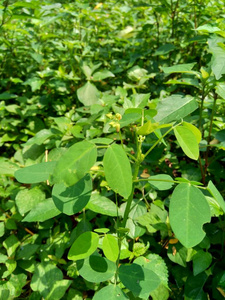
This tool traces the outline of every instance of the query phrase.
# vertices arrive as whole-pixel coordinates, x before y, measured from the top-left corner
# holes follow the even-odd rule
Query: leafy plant
[[[224,284],[224,170],[224,42],[223,5],[215,1],[207,2],[205,6],[197,1],[167,1],[155,2],[126,1],[97,3],[61,1],[57,3],[50,1],[5,1],[0,7],[1,50],[0,132],[1,162],[0,246],[1,274],[0,291],[1,299],[101,299],[105,297],[112,299],[223,299],[225,291]]]

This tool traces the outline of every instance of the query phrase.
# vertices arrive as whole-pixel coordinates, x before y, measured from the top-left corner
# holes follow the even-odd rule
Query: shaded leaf
[[[170,223],[176,237],[185,247],[190,248],[195,246],[203,240],[205,233],[202,228],[203,224],[210,222],[211,217],[210,213],[210,209],[206,199],[199,189],[187,183],[181,183],[175,188],[170,201],[169,213]]]
[[[88,231],[83,233],[75,240],[75,241],[72,245],[69,251],[68,255],[68,259],[71,260],[77,260],[84,259],[91,255],[97,248],[99,240],[99,238],[98,234],[93,232]]]
[[[92,190],[92,180],[89,174],[86,174],[83,178],[73,185],[69,187],[65,186],[63,183],[55,184],[52,191],[52,196],[55,206],[62,212],[68,215],[72,215],[77,213],[81,211],[87,204],[90,199]]]

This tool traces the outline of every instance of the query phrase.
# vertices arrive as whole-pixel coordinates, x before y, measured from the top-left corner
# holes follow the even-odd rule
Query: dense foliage
[[[195,0],[134,0],[94,2],[90,1],[47,1],[29,0],[24,1],[4,0],[0,6],[0,140],[0,299],[58,300],[105,299],[151,299],[156,300],[177,299],[225,299],[225,222],[224,218],[225,148],[225,29],[223,1]]]

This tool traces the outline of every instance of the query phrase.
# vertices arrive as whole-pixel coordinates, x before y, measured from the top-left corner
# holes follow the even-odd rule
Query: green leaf
[[[111,72],[107,70],[101,70],[103,71],[99,71],[93,74],[92,79],[98,81],[100,81],[110,77],[115,77],[115,75]]]
[[[77,90],[77,96],[79,100],[82,104],[86,106],[90,106],[99,102],[100,93],[97,88],[93,84],[88,81],[86,84]]]
[[[183,127],[188,128],[195,136],[198,144],[199,142],[200,144],[202,137],[202,135],[199,129],[195,126],[187,122],[183,122],[182,125]]]
[[[148,177],[148,182],[149,182],[151,186],[157,190],[167,190],[171,188],[174,184],[172,181],[173,181],[172,177],[166,174],[157,174],[159,175],[154,175],[149,178]],[[165,182],[167,181],[171,181],[169,182]],[[165,181],[163,181],[164,179]]]
[[[174,128],[174,132],[177,140],[180,146],[184,152],[188,157],[192,159],[197,160],[199,156],[199,149],[198,142],[196,138],[196,136],[189,128],[181,126],[179,126]]]
[[[159,127],[159,123],[152,123],[150,120],[148,121],[142,126],[137,129],[137,134],[140,135],[147,135],[153,132]]]
[[[111,300],[124,300],[129,299],[126,295],[118,286],[110,284],[110,285],[104,287],[94,295],[93,300],[100,300],[104,299]]]
[[[8,238],[4,240],[3,245],[6,250],[9,257],[13,257],[15,254],[16,250],[20,244],[19,239],[18,241],[17,237],[13,234],[8,237]]]
[[[16,172],[19,168],[18,165],[15,164],[9,161],[5,161],[1,159],[0,160],[0,175],[14,176],[15,170]]]
[[[183,267],[186,267],[187,264],[186,264],[188,253],[188,249],[180,244],[181,243],[178,243],[174,245],[173,244],[169,244],[169,246],[167,254],[170,260],[175,263],[178,264]]]
[[[61,270],[57,268],[54,264],[42,262],[36,265],[34,274],[31,281],[31,287],[33,291],[38,291],[44,299],[53,300],[53,299],[58,300],[62,298],[72,281],[68,280],[63,280],[63,274]]]
[[[204,271],[196,276],[191,275],[189,276],[188,276],[185,286],[184,292],[185,300],[194,300],[192,299],[199,300],[207,300],[208,298],[206,294],[203,289],[203,287],[208,277]]]
[[[126,199],[128,198],[131,193],[132,189],[132,173],[130,163],[128,158],[127,157],[125,152],[122,147],[116,144],[112,144],[106,151],[104,156],[103,163],[105,174],[107,182],[110,187],[114,192],[118,193]]]
[[[176,237],[185,247],[190,248],[197,245],[204,239],[205,233],[202,228],[203,224],[210,222],[211,217],[210,213],[210,209],[206,199],[199,189],[187,183],[181,183],[175,188],[170,201],[169,213],[170,223]]]
[[[38,222],[43,222],[52,218],[60,214],[61,213],[56,207],[51,197],[39,203],[34,207],[31,210],[22,221],[23,222],[35,222],[40,221]]]
[[[169,53],[175,49],[177,48],[172,44],[165,44],[161,46],[155,51],[156,52],[152,55],[154,56],[163,55],[165,55]]]
[[[98,234],[93,232],[88,231],[86,232],[85,232],[78,237],[72,245],[69,251],[68,255],[68,259],[71,260],[77,260],[84,259],[91,255],[96,250],[98,246],[99,238]]]
[[[150,270],[156,274],[160,279],[162,284],[166,287],[168,287],[168,270],[166,265],[162,257],[156,254],[149,254],[145,257],[139,257],[134,260],[134,263],[137,264],[141,265],[141,266]]]
[[[192,69],[196,63],[190,63],[188,64],[181,64],[170,67],[162,67],[163,72],[168,73],[166,74],[177,73],[189,73],[194,74],[197,72],[193,71],[192,70]]]
[[[84,260],[79,260],[77,263],[77,267],[80,275],[86,280],[90,282],[98,283],[103,282],[109,280],[115,275],[116,269],[116,264],[109,260],[105,258],[98,255],[93,254]]]
[[[56,162],[54,161],[50,161],[52,162],[45,162],[33,165],[20,169],[15,172],[15,178],[20,182],[24,183],[28,183],[32,184],[33,183],[37,183],[45,181],[49,179],[50,175],[51,174],[52,174],[54,169],[56,165]]]
[[[155,122],[159,122],[162,124],[169,123],[173,121],[179,121],[189,114],[194,111],[198,108],[198,104],[195,98],[194,98],[190,96],[183,96],[178,94],[174,94],[174,95],[168,97],[161,100],[158,105],[157,108],[157,114],[154,118]]]
[[[45,193],[37,186],[34,187],[34,188],[22,190],[16,195],[16,203],[19,212],[22,216],[33,208],[39,203],[45,200]]]
[[[195,276],[206,270],[210,265],[212,261],[212,255],[209,253],[202,250],[199,250],[193,257],[193,275]]]
[[[113,216],[111,217],[117,216],[117,208],[115,203],[111,200],[106,197],[102,196],[98,193],[97,192],[93,192],[91,196],[90,200],[87,205],[86,208],[91,210],[94,212],[109,216]]]
[[[103,252],[106,257],[107,258],[111,261],[116,262],[119,254],[118,240],[112,235],[108,234],[106,234],[103,239],[103,243],[102,248]]]
[[[150,293],[158,287],[160,283],[160,280],[158,276],[153,272],[152,271],[137,264],[134,263],[130,265],[121,265],[119,268],[119,277],[124,286],[128,289],[133,293],[135,297],[146,298],[148,298]]]
[[[213,37],[208,40],[209,51],[212,53],[211,66],[213,72],[216,78],[216,80],[219,80],[225,72],[225,50],[221,47],[219,45],[220,43],[224,43],[224,39],[219,37]]]
[[[73,185],[83,178],[85,174],[89,171],[96,161],[97,156],[97,152],[96,145],[90,142],[86,141],[82,141],[75,144],[68,149],[61,157],[56,165],[52,178],[53,183],[59,183],[63,182],[64,184],[69,186]]]
[[[207,189],[213,197],[217,202],[225,214],[225,202],[223,198],[211,180],[210,180],[208,184]]]
[[[92,179],[90,175],[88,174],[87,173],[84,177],[75,184],[69,187],[65,186],[63,183],[55,184],[52,191],[52,196],[54,203],[58,210],[68,215],[72,215],[77,213],[81,211],[87,204],[90,199],[92,190]]]
[[[0,237],[2,237],[4,235],[5,231],[5,226],[4,222],[0,222]]]

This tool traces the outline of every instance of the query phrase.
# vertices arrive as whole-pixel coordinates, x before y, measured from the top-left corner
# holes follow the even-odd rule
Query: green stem
[[[181,124],[180,122],[178,125],[177,123],[177,125],[170,128],[163,136],[158,139],[155,143],[144,155],[143,161],[151,151],[162,141],[165,136],[177,126]]]
[[[123,220],[122,224],[122,228],[123,227],[125,228],[128,217],[130,210],[133,198],[134,188],[135,184],[133,183],[132,191],[127,201],[126,207]],[[135,165],[135,167],[133,175],[133,182],[137,178],[140,166],[140,162],[136,162]]]
[[[210,147],[209,148],[210,143],[212,130],[213,125],[214,113],[215,115],[216,106],[217,94],[214,94],[214,99],[212,111],[210,123],[209,132],[207,139],[207,147],[208,145],[205,156],[205,161],[204,176],[206,176],[208,165],[208,159]]]

